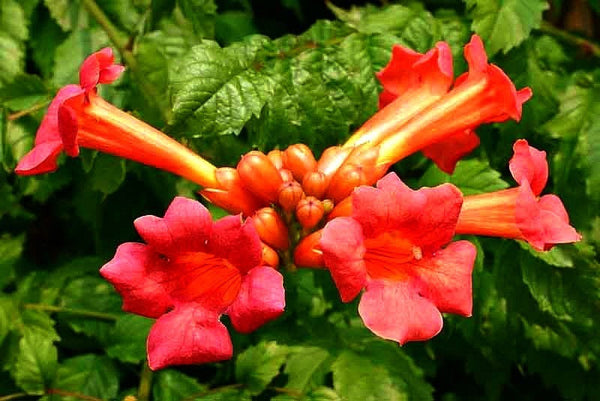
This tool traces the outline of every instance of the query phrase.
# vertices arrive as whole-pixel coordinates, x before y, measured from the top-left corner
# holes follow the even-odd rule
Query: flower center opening
[[[227,260],[208,253],[200,252],[187,252],[178,255],[170,260],[172,270],[168,280],[173,283],[171,295],[174,299],[186,302],[193,301],[201,303],[206,307],[211,307],[217,310],[224,310],[235,300],[239,292],[241,284],[241,272]]]
[[[409,266],[411,262],[423,259],[422,249],[403,236],[400,232],[394,231],[383,233],[374,238],[365,239],[364,244],[366,251],[364,259],[369,276],[374,279],[379,279],[383,278],[397,281],[401,281],[408,278]]]

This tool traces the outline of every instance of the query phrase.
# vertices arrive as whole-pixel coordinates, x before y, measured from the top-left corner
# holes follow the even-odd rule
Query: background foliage
[[[600,246],[600,47],[596,44],[599,3],[595,0],[506,0],[454,0],[366,4],[354,2],[207,0],[0,0],[0,391],[0,400],[18,399],[69,400],[125,399],[190,400],[362,401],[367,400],[600,400],[600,265],[596,256]],[[85,150],[79,159],[65,159],[57,173],[39,177],[16,177],[12,171],[18,159],[29,150],[47,104],[60,86],[77,80],[77,67],[88,54],[107,44],[117,48],[128,70],[117,84],[100,89],[105,98],[185,142],[217,165],[235,165],[241,153],[253,148],[268,150],[304,141],[318,154],[326,146],[341,142],[376,110],[379,86],[373,74],[387,62],[394,42],[424,52],[440,39],[450,42],[458,72],[465,70],[461,49],[473,31],[481,34],[491,58],[521,86],[532,86],[535,97],[525,105],[522,122],[481,127],[482,146],[448,177],[418,154],[394,167],[412,187],[452,182],[469,194],[513,186],[507,167],[514,139],[525,137],[533,145],[548,151],[551,168],[549,191],[560,195],[584,241],[540,254],[514,241],[471,237],[479,249],[474,276],[474,311],[472,319],[448,316],[441,334],[429,342],[400,346],[377,339],[362,326],[354,304],[342,304],[327,272],[303,270],[286,274],[288,309],[282,318],[247,336],[234,335],[235,359],[224,363],[168,369],[152,374],[145,365],[145,337],[153,321],[120,312],[120,297],[97,273],[121,241],[138,240],[131,221],[143,214],[161,215],[175,194],[194,197],[194,186],[163,172]]]

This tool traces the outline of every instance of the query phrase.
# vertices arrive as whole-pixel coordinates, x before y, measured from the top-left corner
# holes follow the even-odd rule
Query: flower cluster
[[[377,76],[383,86],[379,110],[343,144],[326,149],[318,160],[307,146],[298,144],[265,153],[254,150],[242,156],[236,167],[217,168],[178,142],[100,98],[95,86],[116,80],[124,68],[114,63],[111,49],[103,49],[83,61],[79,85],[68,85],[59,91],[40,126],[33,150],[21,160],[15,172],[25,175],[55,171],[60,151],[77,157],[80,145],[173,172],[202,186],[201,196],[235,215],[213,222],[207,209],[197,201],[178,197],[171,203],[163,218],[145,215],[134,222],[145,243],[124,243],[100,272],[123,297],[123,310],[157,319],[150,332],[147,345],[150,368],[159,369],[169,365],[211,362],[230,358],[234,351],[226,328],[219,317],[227,313],[234,329],[247,334],[283,313],[285,305],[282,275],[276,270],[282,259],[294,267],[327,268],[344,303],[361,296],[358,311],[366,327],[378,336],[401,343],[431,339],[442,329],[442,312],[470,316],[472,312],[471,276],[476,253],[475,246],[466,240],[452,241],[456,234],[486,235],[528,241],[536,250],[546,251],[556,244],[579,241],[581,237],[569,223],[568,214],[557,195],[540,195],[549,176],[545,153],[518,139],[508,166],[519,187],[466,197],[452,184],[414,190],[405,185],[397,175],[388,172],[391,165],[419,150],[445,172],[453,173],[457,161],[479,145],[475,130],[480,124],[521,119],[522,105],[532,96],[529,87],[519,90],[499,67],[489,63],[480,37],[474,35],[463,51],[470,70],[454,79],[451,51],[443,41],[424,55],[395,45],[390,62]]]

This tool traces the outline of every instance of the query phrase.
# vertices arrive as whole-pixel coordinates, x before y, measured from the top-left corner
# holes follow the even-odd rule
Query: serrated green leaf
[[[193,123],[196,127],[196,135],[220,135],[230,133],[238,134],[247,121],[253,116],[258,116],[265,102],[272,92],[272,80],[258,71],[259,66],[255,64],[255,55],[268,39],[260,36],[254,36],[244,42],[222,49],[215,42],[205,41],[200,45],[194,47],[191,51],[181,62],[172,82],[174,94],[174,123],[179,123],[186,119],[193,117]]]
[[[288,355],[289,351],[288,347],[280,345],[273,341],[269,342],[262,342],[257,345],[248,348],[237,357],[235,375],[238,382],[243,383],[246,389],[252,394],[258,394],[262,392],[275,376],[277,376]]]
[[[23,335],[33,335],[53,341],[61,340],[54,327],[55,323],[53,319],[45,312],[36,310],[26,310],[21,313],[21,324],[20,328]]]
[[[101,192],[105,195],[111,194],[118,189],[125,179],[126,172],[125,161],[124,159],[99,153],[94,161],[94,165],[89,174],[89,178],[92,188]]]
[[[199,395],[208,390],[206,386],[199,384],[197,380],[178,371],[168,369],[159,372],[156,374],[153,385],[153,397],[155,400],[182,401],[194,395]]]
[[[214,0],[178,0],[178,3],[181,8],[183,13],[191,21],[195,34],[202,38],[214,38],[214,27],[217,8]]]
[[[28,26],[23,9],[17,1],[13,0],[0,0],[0,30],[16,40],[23,41],[28,38]]]
[[[440,28],[435,18],[423,8],[422,4],[414,2],[409,7],[395,4],[384,7],[378,7],[371,5],[363,7],[353,7],[349,10],[344,10],[328,2],[328,6],[340,20],[345,22],[360,32],[371,34],[377,33],[394,34],[397,38],[397,42],[421,52],[428,50],[440,37]]]
[[[419,181],[421,186],[435,186],[444,183],[452,183],[458,187],[464,195],[470,195],[491,192],[508,188],[510,185],[500,178],[500,173],[491,168],[487,162],[475,159],[459,161],[453,174],[449,175],[439,170],[435,165],[431,165],[423,175]]]
[[[119,318],[116,323],[110,334],[110,339],[107,345],[106,350],[107,355],[124,362],[136,363],[146,359],[146,341],[150,328],[155,321],[144,317],[128,314]],[[160,399],[168,399],[166,398],[157,398]]]
[[[9,109],[15,111],[26,109],[33,106],[50,100],[50,94],[43,81],[36,75],[21,74],[13,78],[11,82],[0,89],[0,102]]]
[[[558,267],[569,268],[574,267],[574,263],[572,257],[568,254],[566,252],[563,246],[559,246],[555,247],[548,251],[541,252],[534,249],[528,244],[522,241],[518,241],[519,245],[533,256],[541,260],[552,266]]]
[[[487,53],[491,56],[501,50],[505,53],[525,40],[530,34],[531,30],[539,27],[542,20],[542,12],[548,8],[547,2],[543,0],[465,0],[473,20],[472,29],[482,37],[486,46]]]
[[[98,5],[114,23],[118,24],[118,27],[129,32],[134,32],[140,21],[140,14],[135,6],[136,0],[103,0],[97,3]]]
[[[18,311],[17,304],[14,299],[4,295],[0,297],[0,346],[8,334],[15,326],[15,324],[18,320]]]
[[[540,324],[530,323],[524,319],[522,320],[525,336],[531,340],[535,348],[541,350],[547,350],[568,358],[574,356],[577,350],[577,338],[572,332],[568,330],[564,324],[559,324],[556,329],[539,325]]]
[[[49,387],[55,375],[57,363],[57,350],[51,339],[47,338],[42,334],[38,332],[25,332],[19,343],[19,350],[13,374],[15,381],[19,387],[29,394],[43,394],[45,389]]]
[[[74,30],[67,38],[64,42],[59,45],[56,49],[54,61],[54,70],[53,83],[58,87],[64,86],[71,83],[78,83],[78,73],[81,63],[92,53],[109,44],[108,38],[104,31],[96,28],[92,29],[86,29]]]
[[[8,82],[23,69],[25,54],[23,42],[28,36],[28,25],[23,10],[18,2],[14,0],[0,0],[0,87],[4,84]]]
[[[21,255],[25,238],[24,235],[13,237],[8,234],[2,234],[0,237],[0,289],[2,289],[14,279],[15,275],[14,266],[16,262]]]
[[[44,0],[44,3],[48,9],[52,17],[60,26],[65,31],[70,31],[79,27],[83,27],[87,25],[87,14],[82,6],[80,0]]]
[[[329,352],[325,349],[317,347],[310,347],[301,346],[293,348],[286,364],[284,372],[288,377],[288,382],[286,386],[288,388],[305,392],[308,390],[315,388],[324,384],[324,377],[330,370],[331,361]]]
[[[562,149],[554,156],[554,172],[560,182],[561,178],[565,180],[565,174],[575,166],[578,161],[575,155],[580,157],[589,174],[586,178],[587,194],[594,199],[600,199],[600,85],[593,83],[593,77],[585,76],[578,76],[581,80],[581,85],[576,84],[569,86],[561,98],[560,110],[558,114],[543,127],[554,137],[562,140]]]
[[[59,389],[102,399],[114,399],[118,393],[119,383],[119,373],[109,357],[88,354],[66,359],[58,368],[55,381],[52,386]],[[82,399],[79,397],[62,395],[58,398],[62,401],[76,401]]]

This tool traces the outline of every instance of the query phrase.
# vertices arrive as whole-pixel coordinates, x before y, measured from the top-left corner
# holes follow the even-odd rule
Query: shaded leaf
[[[119,377],[117,369],[108,357],[89,354],[66,359],[58,368],[56,379],[52,385],[56,388],[102,399],[113,399],[117,395],[119,384]],[[80,400],[82,398],[75,396],[53,395],[51,400],[72,401]]]
[[[434,186],[449,182],[455,185],[462,191],[464,195],[471,195],[481,193],[491,192],[508,188],[510,185],[500,178],[501,174],[495,170],[491,168],[487,162],[475,159],[464,160],[459,161],[453,174],[449,175],[443,172],[433,165],[428,168],[419,181],[419,184],[423,186]]]
[[[246,389],[252,394],[258,394],[262,392],[275,376],[277,376],[288,355],[289,351],[288,347],[279,345],[273,341],[271,342],[262,342],[257,345],[248,348],[237,357],[236,364],[236,368],[235,375],[238,382],[243,383]]]
[[[152,319],[130,314],[120,316],[110,334],[110,339],[107,345],[106,350],[107,355],[124,362],[137,363],[146,359],[146,341],[150,328],[154,322]],[[157,398],[160,399],[169,399],[167,398]]]
[[[153,389],[153,396],[155,400],[180,401],[194,395],[199,395],[208,389],[204,386],[199,384],[197,380],[176,370],[167,369],[157,372],[154,380]]]
[[[43,394],[45,389],[49,387],[54,377],[57,365],[57,350],[51,339],[38,332],[25,332],[19,343],[19,350],[13,374],[15,381],[19,387],[29,394]]]

